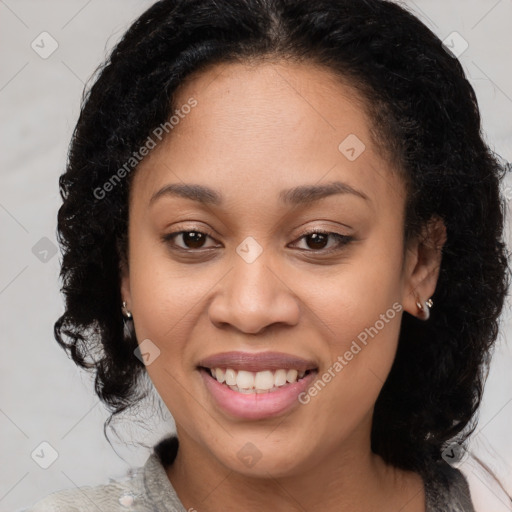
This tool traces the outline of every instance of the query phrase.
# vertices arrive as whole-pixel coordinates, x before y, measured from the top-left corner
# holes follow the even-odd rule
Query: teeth
[[[225,373],[225,380],[226,384],[230,386],[232,385],[236,385],[236,373],[235,371],[231,369],[227,369]]]
[[[225,373],[222,369],[218,368],[216,368],[215,371],[215,378],[221,383],[223,383],[225,380]]]
[[[258,372],[251,372],[243,370],[237,371],[230,368],[225,369],[219,368],[210,369],[211,376],[221,383],[224,383],[233,390],[243,393],[265,393],[274,391],[288,383],[293,383],[305,376],[306,371],[299,371],[295,369],[279,369],[275,371],[266,370]]]
[[[289,382],[291,383],[296,381],[298,376],[298,371],[294,369],[290,369],[287,371],[286,378],[287,382]]]
[[[262,371],[256,373],[254,380],[254,388],[257,390],[269,390],[275,386],[275,381],[274,374],[270,371]]]
[[[287,371],[284,369],[280,369],[275,372],[275,377],[274,375],[275,381],[275,386],[282,386],[282,385],[286,384],[287,380],[286,379]]]
[[[246,389],[250,389],[254,387],[254,383],[255,379],[253,374],[252,372],[244,371],[238,371],[236,378],[236,384],[239,388]]]

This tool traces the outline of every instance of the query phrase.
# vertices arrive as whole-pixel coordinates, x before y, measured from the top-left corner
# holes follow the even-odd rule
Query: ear
[[[423,227],[420,234],[408,243],[406,252],[404,268],[405,270],[402,303],[405,311],[423,320],[427,320],[429,316],[429,308],[425,302],[434,294],[437,284],[442,258],[442,249],[446,241],[446,228],[441,218],[434,216]]]

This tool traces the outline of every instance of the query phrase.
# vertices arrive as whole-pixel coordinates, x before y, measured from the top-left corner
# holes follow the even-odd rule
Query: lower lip
[[[218,405],[227,413],[238,418],[257,420],[275,416],[287,412],[294,406],[299,406],[298,395],[306,390],[310,385],[317,375],[317,371],[312,371],[299,381],[282,386],[278,390],[266,393],[253,393],[247,394],[238,392],[231,389],[226,385],[220,383],[215,379],[211,375],[206,369],[200,367],[200,373],[205,383],[206,387],[209,391]]]

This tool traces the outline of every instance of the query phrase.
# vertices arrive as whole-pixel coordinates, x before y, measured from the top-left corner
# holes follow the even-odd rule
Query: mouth
[[[214,402],[224,413],[231,417],[254,420],[267,418],[282,414],[300,405],[298,398],[299,394],[308,388],[318,373],[318,366],[315,362],[286,354],[271,352],[258,353],[238,352],[229,352],[215,355],[201,361],[197,368],[200,373],[206,388]]]

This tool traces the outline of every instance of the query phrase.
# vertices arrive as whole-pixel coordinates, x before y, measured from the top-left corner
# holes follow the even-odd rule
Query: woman
[[[140,471],[124,482],[55,493],[36,504],[32,511],[131,508],[138,511],[299,510],[303,511],[474,511],[468,485],[461,472],[449,464],[474,424],[508,282],[499,181],[504,170],[482,139],[477,101],[458,61],[429,29],[400,6],[381,0],[164,0],[156,3],[132,25],[105,64],[85,99],[71,145],[68,166],[60,181],[63,204],[59,212],[59,234],[64,253],[62,275],[67,310],[55,324],[55,337],[79,366],[96,371],[96,392],[116,415],[139,401],[148,375],[176,422],[177,435],[161,440]]]

